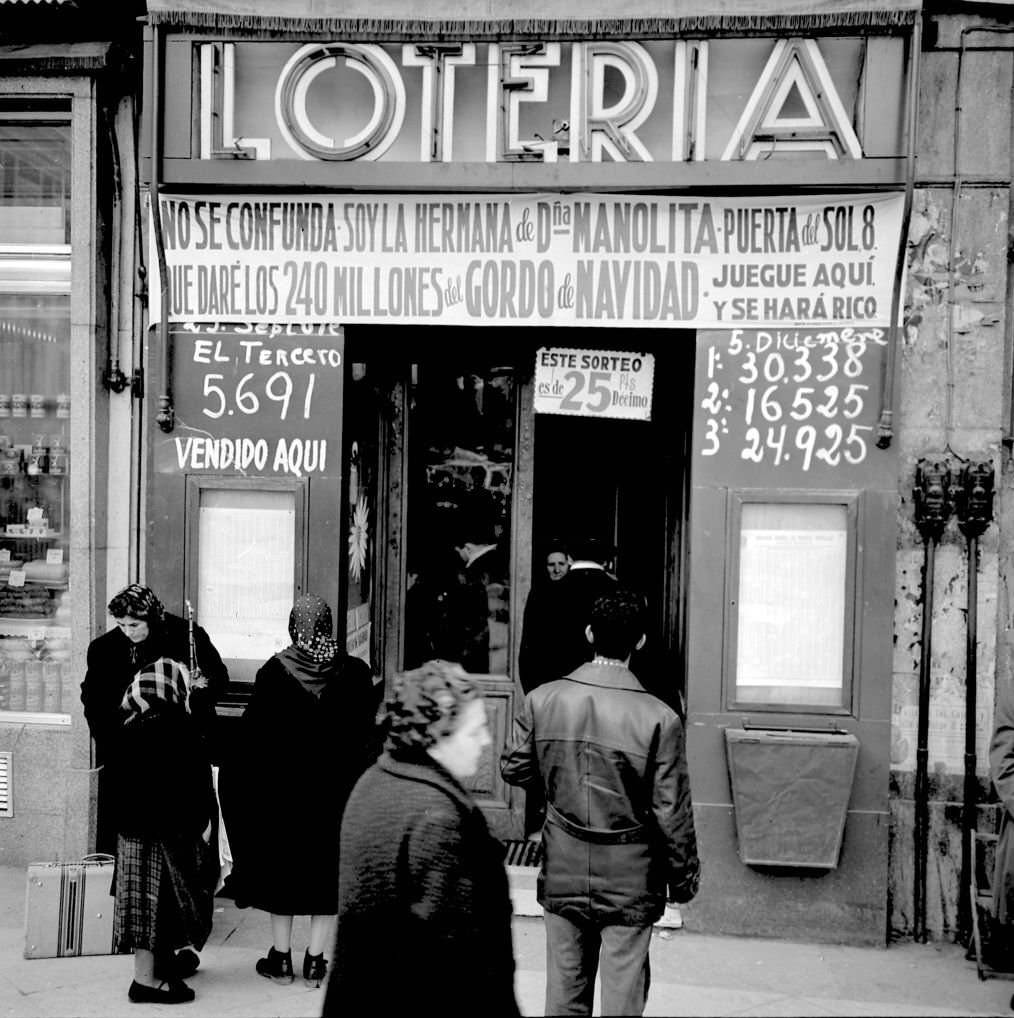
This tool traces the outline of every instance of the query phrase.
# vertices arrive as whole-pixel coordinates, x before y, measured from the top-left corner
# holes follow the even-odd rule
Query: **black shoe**
[[[271,947],[266,958],[259,959],[255,966],[257,973],[280,984],[290,984],[294,981],[294,977],[291,958],[291,951],[280,952]]]
[[[196,972],[200,964],[200,956],[190,948],[185,948],[176,954],[160,955],[156,956],[154,968],[154,977],[160,981],[182,980],[192,977]]]
[[[128,999],[134,1003],[176,1004],[192,1002],[195,998],[195,992],[183,982],[178,980],[166,980],[158,987],[152,987],[132,981],[128,991]]]
[[[307,949],[304,957],[303,966],[303,977],[306,984],[319,989],[326,976],[327,963],[323,954],[311,955]]]

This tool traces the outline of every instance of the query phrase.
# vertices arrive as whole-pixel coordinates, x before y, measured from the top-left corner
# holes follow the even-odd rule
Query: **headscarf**
[[[290,613],[288,629],[292,644],[276,655],[290,674],[297,679],[306,690],[318,697],[331,673],[331,665],[338,652],[337,642],[332,638],[333,623],[331,609],[324,599],[315,595],[308,594],[297,599]]]
[[[136,673],[121,702],[120,709],[125,715],[124,724],[128,724],[147,711],[167,705],[181,705],[189,714],[189,672],[185,665],[169,658],[160,657]]]

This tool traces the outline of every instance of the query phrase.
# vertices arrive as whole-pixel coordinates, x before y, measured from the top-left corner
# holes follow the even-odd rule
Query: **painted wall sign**
[[[729,198],[589,194],[572,196],[310,196],[297,198],[160,196],[160,208],[167,265],[170,321],[335,322],[446,324],[577,325],[706,328],[887,326],[903,208],[901,195]],[[159,285],[152,285],[152,321],[160,318]]]
[[[340,451],[335,422],[339,411],[345,337],[340,326],[240,325],[229,327],[211,325],[185,325],[173,335],[176,372],[176,427],[172,434],[155,439],[155,469],[165,473],[259,475],[297,477],[338,474]]]
[[[742,160],[817,153],[829,159],[862,159],[864,147],[853,126],[868,119],[856,115],[869,60],[862,38],[701,39],[490,42],[433,41],[384,45],[340,40],[308,43],[206,42],[197,44],[199,73],[197,151],[201,159],[232,158],[268,159],[529,162],[669,161]],[[900,92],[882,85],[878,66],[878,115],[895,124]],[[901,39],[878,47],[876,61],[895,69],[896,85],[902,81]],[[189,101],[175,116],[191,118]]]
[[[695,404],[695,474],[702,479],[736,479],[736,484],[768,484],[773,472],[783,477],[792,473],[804,484],[828,476],[841,477],[864,464],[874,450],[880,393],[880,370],[888,335],[883,327],[847,326],[834,329],[735,330],[700,335]]]
[[[649,353],[579,349],[551,347],[536,351],[534,390],[534,412],[539,413],[649,421],[651,417],[654,370],[654,355]]]

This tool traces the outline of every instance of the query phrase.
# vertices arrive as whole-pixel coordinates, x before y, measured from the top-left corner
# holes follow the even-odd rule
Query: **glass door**
[[[522,795],[504,784],[499,774],[499,755],[511,736],[515,704],[516,629],[520,626],[519,583],[527,589],[527,565],[518,569],[530,546],[530,510],[518,498],[519,469],[531,456],[519,451],[520,403],[531,400],[531,389],[511,362],[498,363],[473,353],[474,344],[453,353],[445,346],[440,357],[411,363],[402,390],[405,395],[404,453],[390,448],[389,455],[403,458],[403,510],[394,490],[388,512],[403,516],[404,554],[401,564],[402,636],[401,666],[408,669],[435,657],[455,661],[482,683],[493,740],[470,789],[482,807],[493,832],[502,839],[523,836]]]

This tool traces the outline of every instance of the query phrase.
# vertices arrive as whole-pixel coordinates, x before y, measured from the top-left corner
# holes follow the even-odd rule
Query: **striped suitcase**
[[[29,959],[112,954],[113,897],[110,893],[114,859],[107,855],[92,855],[75,862],[59,863],[33,863],[29,865],[26,896],[24,958]]]

